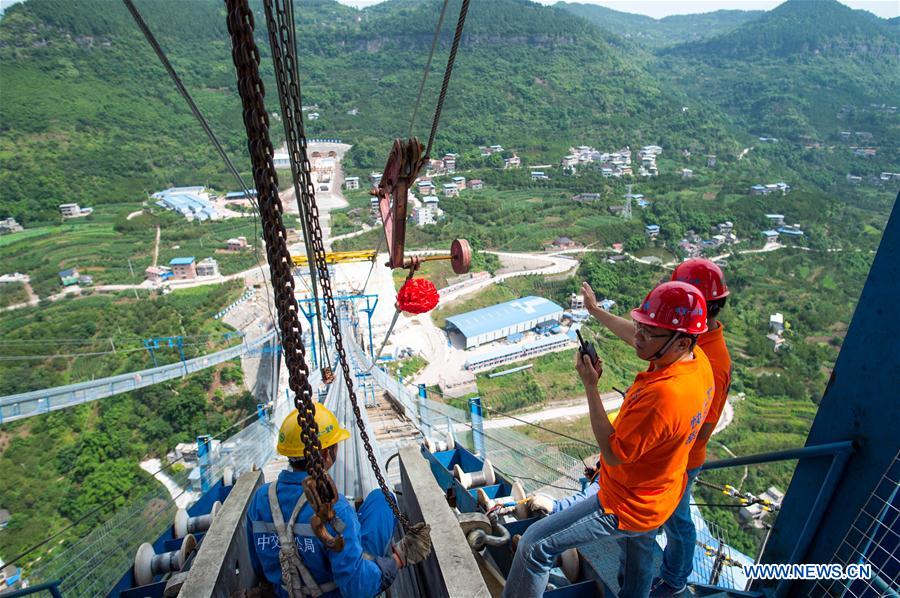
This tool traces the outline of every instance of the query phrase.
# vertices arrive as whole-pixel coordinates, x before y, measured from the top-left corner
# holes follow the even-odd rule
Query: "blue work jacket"
[[[304,505],[296,520],[295,531],[295,543],[302,561],[319,585],[333,581],[339,589],[323,594],[323,598],[335,598],[340,595],[347,597],[375,597],[391,585],[397,573],[397,566],[392,557],[374,555],[370,558],[364,558],[360,539],[361,531],[359,520],[353,506],[340,494],[334,508],[336,514],[344,523],[343,537],[345,543],[343,551],[329,552],[308,526],[314,511],[309,504]],[[265,484],[256,492],[248,511],[248,529],[250,556],[257,577],[264,578],[274,585],[279,596],[288,596],[283,588],[279,555],[280,544],[275,530],[267,493],[269,484]],[[302,481],[308,476],[306,472],[286,470],[280,472],[277,482],[276,491],[284,520],[288,521],[298,500],[303,493]],[[337,534],[331,525],[326,527],[333,536]]]

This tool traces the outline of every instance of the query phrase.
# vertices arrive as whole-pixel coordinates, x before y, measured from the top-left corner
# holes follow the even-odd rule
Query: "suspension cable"
[[[269,120],[264,101],[265,88],[259,72],[260,53],[254,38],[254,17],[247,0],[226,0],[228,30],[232,41],[232,57],[236,71],[238,88],[243,108],[243,117],[256,185],[270,272],[273,282],[276,306],[282,331],[282,344],[288,371],[290,388],[294,393],[294,398],[310,483],[304,489],[317,495],[310,498],[317,500],[314,518],[324,527],[324,523],[334,518],[333,506],[337,499],[337,489],[325,470],[315,415],[314,393],[310,382],[298,305],[295,298],[291,259],[286,242],[286,232],[282,217],[284,210],[278,192],[278,180],[273,161],[274,152],[269,133]],[[323,540],[336,547],[339,540],[328,537]]]
[[[263,0],[279,95],[289,97],[295,111],[288,111],[283,115],[291,160],[300,166],[299,171],[309,173],[311,169],[307,153],[307,140],[304,129],[301,110],[301,86],[296,74],[296,46],[290,43],[293,35],[290,30],[295,27],[294,21],[288,17],[292,0]],[[308,206],[305,214],[311,234],[306,243],[312,244],[328,320],[359,432],[374,475],[385,498],[403,528],[408,531],[411,525],[405,514],[400,511],[395,498],[388,488],[373,450],[358,403],[333,296],[330,277],[315,195],[315,189],[310,176],[300,188],[301,199]],[[230,3],[241,1],[246,8],[245,0],[226,0]]]
[[[443,106],[447,93],[451,76],[462,35],[469,4],[469,0],[462,0],[460,12],[455,33],[448,60],[440,93],[436,107],[428,142],[424,155],[424,159],[430,159],[433,142],[437,132]]]
[[[154,51],[182,97],[184,98],[193,114],[200,124],[251,205],[255,213],[254,224],[254,240],[259,238],[257,226],[261,218],[258,203],[217,137],[165,54],[157,40],[132,0],[123,0],[123,2]],[[269,295],[270,291],[268,279],[259,259],[258,243],[254,242],[254,254],[266,291],[266,307],[273,325],[280,339],[275,317],[272,311]]]
[[[327,350],[319,300],[318,283],[313,248],[309,241],[311,232],[307,213],[309,209],[308,202],[303,200],[302,188],[309,188],[312,184],[308,161],[297,163],[291,150],[292,135],[297,136],[293,124],[295,118],[302,123],[302,105],[298,95],[296,104],[292,104],[293,96],[279,93],[279,102],[281,107],[286,140],[289,152],[293,186],[300,216],[307,258],[307,265],[310,277],[315,315],[325,364],[331,363]],[[282,64],[275,63],[276,73],[279,83],[287,78],[296,82],[299,90],[299,73],[296,58],[289,58]],[[292,26],[287,28],[287,40],[280,40],[287,43],[290,48],[296,48],[295,30]],[[294,24],[293,2],[287,2],[284,10],[287,22]],[[273,32],[270,28],[270,44],[274,46]],[[283,71],[276,72],[280,65]],[[291,69],[287,73],[284,69]]]
[[[415,105],[410,121],[409,131],[407,136],[411,138],[416,118],[420,105],[425,85],[429,74],[430,68],[436,47],[439,39],[443,21],[449,0],[444,0],[436,28],[434,34],[430,51],[423,73],[419,88]]]

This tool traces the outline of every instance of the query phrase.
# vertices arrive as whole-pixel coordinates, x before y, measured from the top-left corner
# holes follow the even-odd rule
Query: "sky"
[[[656,18],[660,18],[675,14],[687,14],[709,12],[722,9],[755,10],[770,10],[783,2],[783,0],[567,0],[600,5],[620,11],[647,15]],[[855,9],[864,9],[884,18],[900,17],[900,3],[896,0],[841,0],[842,3]],[[342,3],[359,8],[376,4],[383,0],[337,0]],[[558,0],[536,0],[542,4],[555,4]],[[811,2],[817,0],[805,0]]]

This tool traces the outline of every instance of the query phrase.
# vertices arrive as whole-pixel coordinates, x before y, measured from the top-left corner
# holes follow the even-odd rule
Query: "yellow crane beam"
[[[374,261],[377,255],[374,250],[366,250],[362,251],[326,252],[326,260],[328,264],[352,263],[357,262]],[[308,261],[306,255],[293,255],[292,259],[294,266],[306,266]]]

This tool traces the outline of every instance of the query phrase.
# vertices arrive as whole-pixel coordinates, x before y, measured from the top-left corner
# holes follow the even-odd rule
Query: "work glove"
[[[527,505],[530,511],[546,514],[552,513],[555,505],[555,500],[546,494],[536,493],[528,497]]]
[[[413,525],[403,538],[397,543],[393,545],[393,550],[399,561],[402,567],[421,562],[430,554],[432,547],[430,535],[430,525],[422,522]]]

